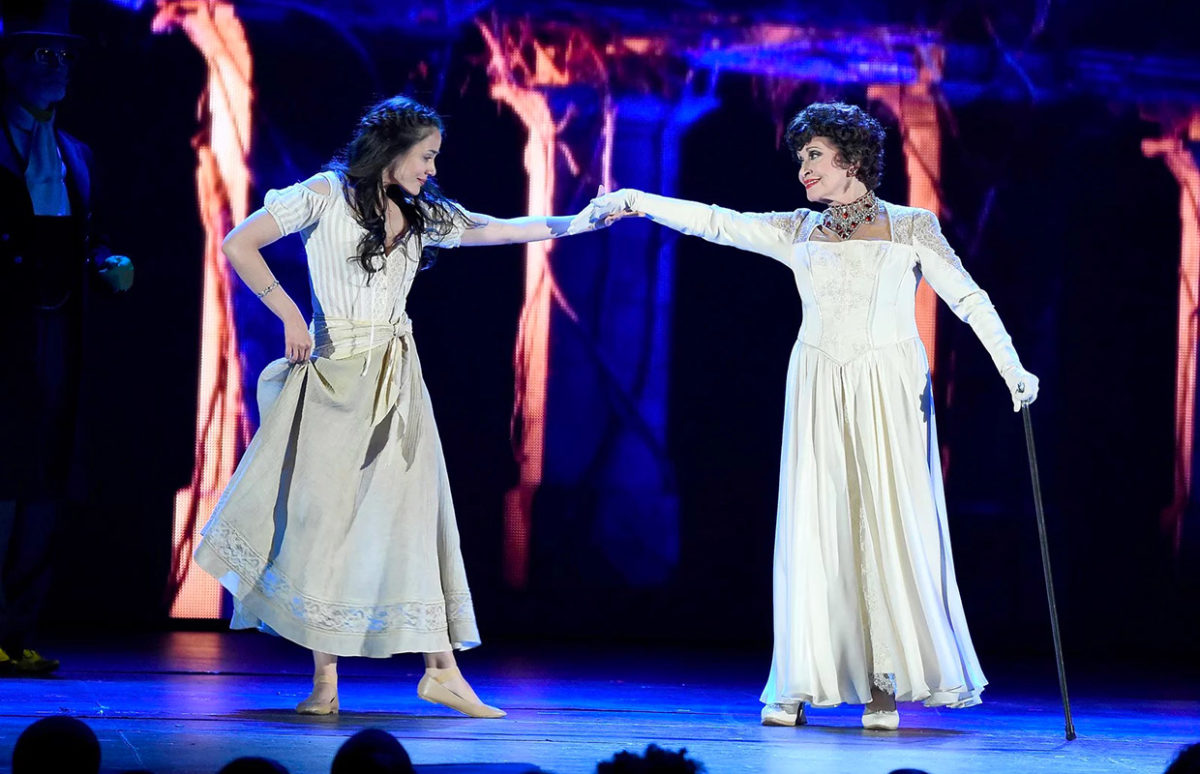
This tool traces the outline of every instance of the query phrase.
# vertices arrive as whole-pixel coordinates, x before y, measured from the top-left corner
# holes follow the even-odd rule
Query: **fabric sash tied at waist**
[[[314,356],[337,361],[365,355],[360,377],[368,377],[373,357],[381,357],[381,364],[378,378],[373,390],[372,426],[378,425],[394,408],[401,423],[401,449],[406,462],[411,466],[419,434],[424,401],[422,373],[412,336],[411,322],[406,314],[394,322],[366,321],[316,315],[310,328],[314,338]]]

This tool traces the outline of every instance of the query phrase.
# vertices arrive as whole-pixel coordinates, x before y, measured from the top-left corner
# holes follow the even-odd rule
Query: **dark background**
[[[1132,104],[1081,95],[1020,99],[984,96],[947,105],[954,124],[943,139],[944,229],[1003,316],[1027,367],[1043,379],[1034,414],[1066,645],[1076,655],[1107,659],[1194,658],[1200,626],[1195,563],[1174,554],[1159,526],[1160,511],[1171,501],[1179,246],[1178,187],[1162,161],[1144,159],[1139,141],[1158,132]],[[666,583],[651,589],[620,588],[606,578],[564,587],[546,583],[535,563],[530,589],[511,592],[502,583],[502,500],[517,475],[507,436],[513,389],[512,353],[523,292],[523,247],[447,251],[417,282],[409,303],[444,446],[481,629],[487,639],[631,639],[762,647],[770,640],[770,574],[786,362],[802,314],[790,273],[767,259],[685,238],[677,244],[668,441],[681,503],[681,563]],[[190,479],[194,439],[202,237],[197,215],[192,147],[205,64],[183,34],[150,35],[149,13],[90,2],[76,5],[75,27],[93,40],[59,120],[95,150],[110,241],[137,264],[137,285],[129,297],[99,300],[92,310],[85,411],[92,486],[66,538],[48,622],[59,633],[169,627],[164,599],[174,493]],[[479,33],[467,23],[435,36],[398,29],[359,31],[360,51],[313,17],[245,6],[257,91],[252,200],[317,171],[345,139],[363,107],[379,96],[403,91],[438,107],[449,126],[437,175],[445,191],[474,210],[502,217],[521,215],[526,191],[521,124],[488,98]],[[1021,424],[985,351],[943,306],[939,323],[939,434],[948,454],[947,496],[958,578],[976,645],[984,657],[1038,655],[1049,649],[1049,634]],[[776,144],[776,122],[750,75],[727,73],[716,84],[722,106],[696,124],[685,139],[678,195],[748,211],[789,210],[804,203],[793,164]],[[1037,47],[1051,55],[1083,47],[1197,56],[1184,26],[1129,21],[1115,34],[1115,3],[1057,3]],[[966,45],[1019,45],[1039,6],[950,3],[861,4],[858,12],[931,25]],[[250,379],[275,354],[280,325],[239,295],[238,317]],[[305,282],[298,238],[273,246],[268,257],[296,297]],[[904,203],[907,185],[899,143],[893,130],[882,197]],[[813,99],[833,96],[864,103],[863,89],[795,90],[787,116]],[[650,18],[655,11],[616,3],[594,12]],[[585,556],[595,545],[555,546]],[[807,5],[794,11],[802,19],[820,16]]]

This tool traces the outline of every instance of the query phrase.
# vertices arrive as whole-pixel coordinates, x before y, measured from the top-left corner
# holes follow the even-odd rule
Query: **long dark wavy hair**
[[[799,152],[814,137],[825,137],[832,141],[838,151],[836,161],[845,168],[857,165],[856,176],[870,191],[878,188],[884,167],[884,148],[885,132],[879,122],[860,107],[839,102],[812,103],[794,117],[787,128],[785,139],[793,157],[798,159]]]
[[[432,109],[407,97],[395,95],[372,106],[360,120],[351,140],[327,166],[344,181],[344,193],[357,221],[365,231],[351,260],[358,262],[370,277],[382,267],[382,258],[391,248],[409,239],[416,239],[421,247],[420,269],[428,268],[436,259],[436,248],[421,246],[427,236],[443,237],[449,233],[455,223],[468,228],[474,225],[457,205],[443,194],[433,179],[429,178],[415,197],[396,185],[384,186],[383,173],[397,156],[405,153],[435,130],[444,133],[444,125],[439,115]],[[401,209],[407,226],[391,245],[386,244],[386,206],[389,199]]]

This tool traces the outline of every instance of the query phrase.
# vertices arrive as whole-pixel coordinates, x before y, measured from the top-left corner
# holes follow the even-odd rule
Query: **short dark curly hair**
[[[871,190],[878,188],[883,171],[885,131],[879,122],[860,107],[839,102],[812,103],[795,116],[789,124],[784,138],[794,158],[798,159],[800,150],[815,137],[828,138],[838,150],[837,162],[844,167],[858,167],[855,176]]]

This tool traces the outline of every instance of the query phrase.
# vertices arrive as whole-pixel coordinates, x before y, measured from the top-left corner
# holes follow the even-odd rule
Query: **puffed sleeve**
[[[318,175],[315,179],[324,179],[329,187],[328,192],[322,193],[315,190],[306,182],[299,182],[282,189],[272,189],[265,195],[264,208],[275,220],[282,234],[287,235],[301,231],[315,224],[327,210],[334,197],[341,194],[336,174],[325,172]]]

